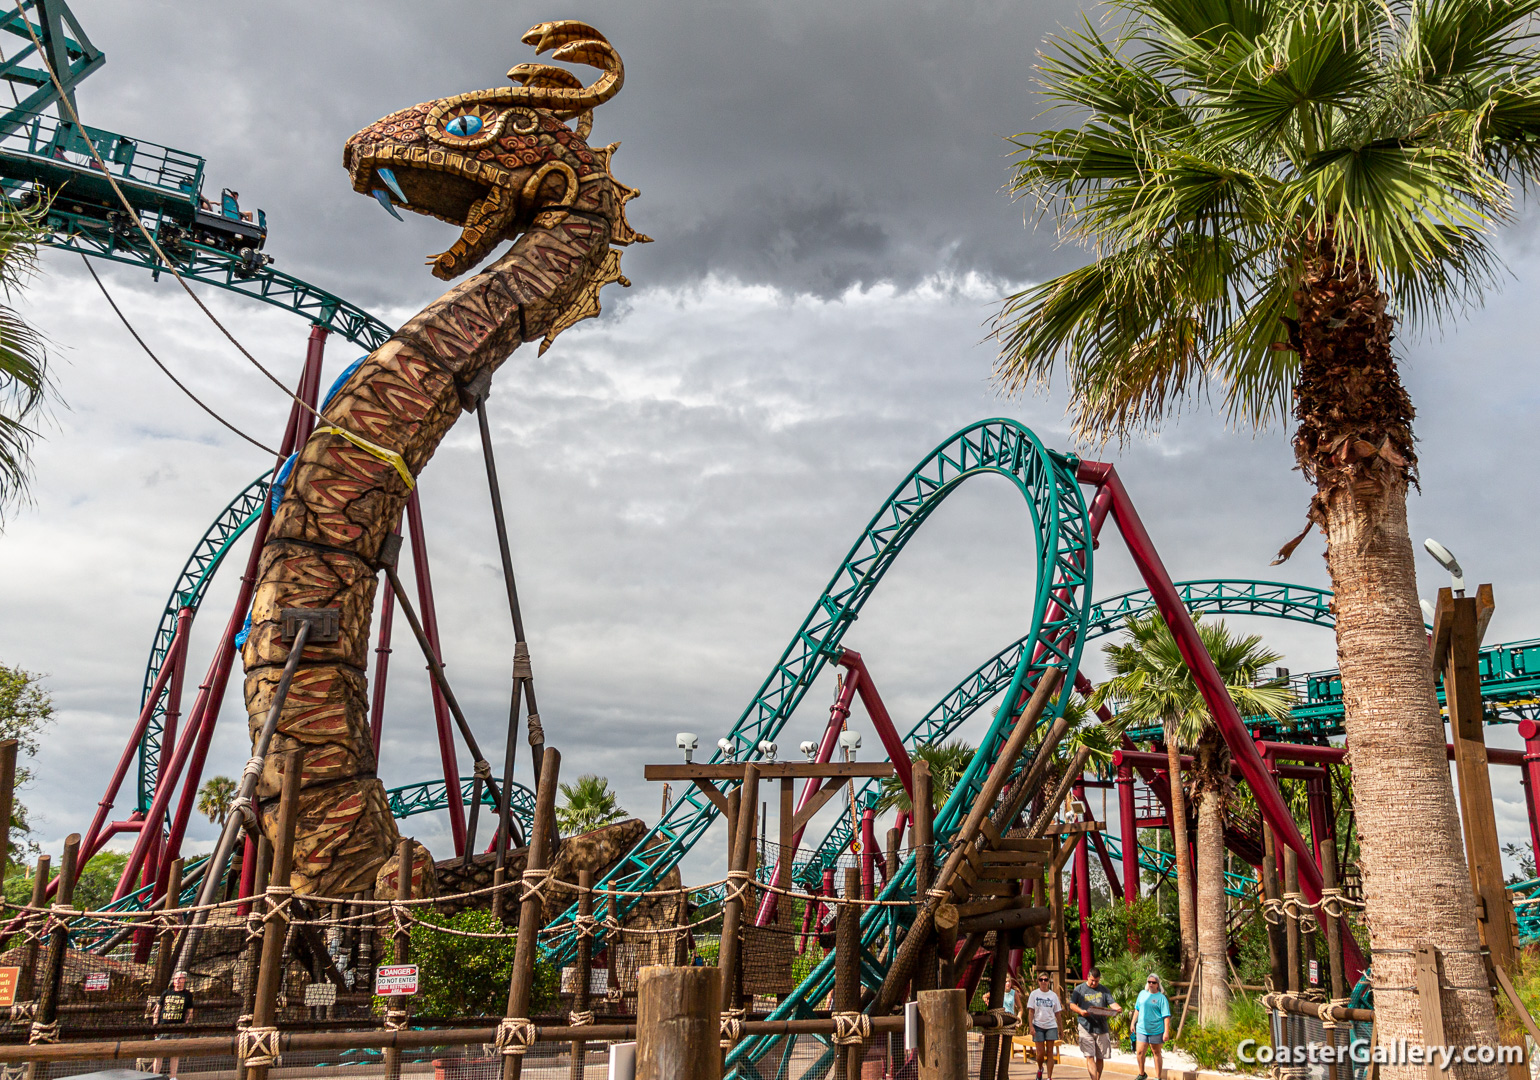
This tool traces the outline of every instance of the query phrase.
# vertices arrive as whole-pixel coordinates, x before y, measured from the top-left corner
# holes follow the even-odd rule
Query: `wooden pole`
[[[718,1045],[720,1037],[720,1001],[724,998],[721,968],[652,966],[641,969],[638,975],[636,1080],[722,1080],[722,1056]]]
[[[991,1010],[1003,1008],[1007,979],[1009,950],[1008,935],[1003,932],[997,932],[990,970],[990,982],[986,1005]],[[995,1080],[1001,1051],[1009,1058],[1009,1033],[991,1029],[984,1038],[979,1076],[981,1080]]]
[[[917,996],[919,1006],[921,1033],[918,1055],[918,1080],[967,1080],[968,1054],[967,1050],[968,1006],[965,990],[955,989],[923,990]]]
[[[1300,990],[1301,939],[1299,919],[1293,908],[1286,915],[1286,979],[1288,992],[1297,994]],[[1297,899],[1299,892],[1298,857],[1292,848],[1286,848],[1284,854],[1284,884],[1285,896]]]
[[[151,993],[158,995],[166,991],[171,976],[178,933],[175,927],[167,925],[160,933]],[[186,861],[179,857],[171,864],[166,893],[168,908],[178,907]]]
[[[795,809],[792,777],[784,777],[779,781],[778,842],[777,876],[775,884],[782,889],[791,889],[795,835],[794,825]],[[784,933],[791,933],[793,921],[793,902],[789,897],[778,895],[773,898],[777,915],[777,925]]]
[[[592,961],[592,926],[590,921],[593,909],[593,872],[587,868],[578,871],[577,880],[578,888],[577,915],[580,932],[574,966],[576,982],[574,993],[572,1021],[591,1022],[590,1003],[590,985]],[[571,1055],[570,1080],[584,1080],[584,1068],[586,1044],[582,1039],[571,1042]]]
[[[835,927],[835,982],[833,994],[833,1011],[851,1013],[859,1010],[861,985],[860,974],[859,907],[843,902],[837,909]],[[860,1080],[863,1046],[854,1045],[843,1048],[835,1047],[835,1080]],[[854,868],[846,868],[844,884],[844,899],[860,897],[862,887],[861,872]]]
[[[397,876],[396,899],[405,901],[413,898],[414,860],[414,844],[412,838],[400,837],[397,848]],[[399,1030],[405,1027],[409,1016],[409,1001],[403,996],[394,996],[386,1003],[385,1023],[388,1030]],[[408,926],[399,925],[393,936],[393,964],[406,964],[410,962],[410,936]],[[400,1051],[397,1047],[386,1048],[384,1055],[384,1074],[387,1080],[398,1080],[401,1070]]]
[[[932,779],[928,762],[920,760],[913,764],[913,837],[916,865],[916,898],[923,898],[934,882],[934,808]],[[938,942],[933,934],[921,950],[912,979],[913,994],[937,988]]]
[[[242,1009],[239,1025],[249,1025],[252,1021],[255,1005],[255,998],[262,945],[266,930],[265,920],[258,923],[257,933],[249,940],[245,953],[241,987]],[[271,843],[263,834],[258,838],[252,897],[251,910],[260,921],[266,910],[265,892],[270,882],[273,849]],[[370,964],[360,963],[366,970],[370,970]]]
[[[291,894],[290,885],[295,830],[299,809],[300,785],[306,748],[301,746],[282,755],[283,773],[276,836],[273,842],[273,864],[267,894],[261,957],[252,1020],[252,1029],[274,1028],[278,994],[281,988],[286,961],[284,956],[287,934],[270,924],[274,921],[288,922],[287,908],[280,908]],[[247,1080],[266,1080],[270,1065],[264,1063],[247,1066]]]
[[[1343,917],[1327,915],[1324,904],[1320,913],[1320,921],[1327,945],[1331,998],[1340,1000],[1348,995],[1345,980],[1341,934],[1345,930]],[[1322,861],[1323,889],[1336,890],[1338,886],[1338,872],[1335,842],[1329,836],[1321,846]]]
[[[890,881],[896,876],[899,864],[899,854],[900,830],[895,827],[887,830],[884,864],[884,876],[885,882]]]
[[[17,1001],[29,1001],[35,999],[37,993],[36,976],[38,965],[39,942],[36,935],[28,935],[24,947],[16,997]],[[46,899],[46,889],[50,875],[51,856],[41,855],[36,862],[30,906],[34,910],[44,907]],[[42,923],[44,916],[32,915],[28,920],[35,924]]]
[[[560,766],[560,752],[553,747],[546,746],[537,784],[536,805],[527,858],[525,876],[532,884],[523,890],[513,972],[511,977],[505,1025],[528,1020],[539,932],[543,909],[541,886],[549,866],[549,842],[554,826],[554,809]],[[504,1052],[502,1066],[502,1080],[519,1080],[522,1070],[523,1054]]]
[[[730,1006],[738,980],[738,970],[741,962],[739,934],[746,899],[738,891],[739,886],[748,884],[747,871],[751,864],[752,838],[755,820],[752,810],[758,799],[758,767],[752,762],[745,765],[743,783],[739,791],[739,804],[730,854],[730,865],[727,895],[723,905],[723,923],[718,965],[722,971],[722,989],[721,1010],[726,1011]]]
[[[1052,980],[1062,1000],[1068,997],[1067,975],[1067,938],[1061,852],[1065,841],[1055,835],[1052,850],[1053,857],[1048,877],[1048,893],[1051,912],[1051,937],[1050,960],[1052,967]]]
[[[1272,984],[1271,989],[1276,992],[1288,988],[1285,974],[1286,952],[1283,925],[1268,920],[1266,924],[1266,929],[1269,957],[1269,977]],[[1281,900],[1276,854],[1276,844],[1272,829],[1263,821],[1264,848],[1265,852],[1261,871],[1263,895],[1271,907]]]
[[[49,1043],[58,1041],[57,1016],[65,956],[68,946],[68,932],[62,920],[56,920],[50,939],[44,983],[42,987],[36,1015],[29,1037],[29,1043]],[[53,907],[57,909],[67,909],[71,907],[81,836],[77,832],[66,837],[60,865],[59,880]]]
[[[4,829],[0,837],[0,895],[3,895],[3,885],[7,875],[10,831],[13,810],[18,740],[14,739],[0,740],[0,828]]]

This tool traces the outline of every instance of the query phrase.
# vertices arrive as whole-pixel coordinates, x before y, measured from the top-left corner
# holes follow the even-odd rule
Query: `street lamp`
[[[1424,541],[1424,547],[1429,553],[1451,576],[1452,589],[1455,597],[1463,597],[1465,593],[1465,584],[1462,568],[1453,554],[1444,545],[1433,539],[1429,538]]]

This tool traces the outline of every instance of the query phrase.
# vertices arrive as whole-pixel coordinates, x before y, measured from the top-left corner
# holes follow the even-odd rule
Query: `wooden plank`
[[[1014,896],[1018,895],[1015,883],[1006,881],[978,881],[972,887],[972,893],[977,896]]]
[[[1033,853],[1044,855],[1051,853],[1052,847],[1052,841],[1048,838],[1003,836],[992,845],[992,850],[985,854],[992,854],[1010,852],[1018,852]]]
[[[1054,829],[1049,829],[1063,835],[1069,835],[1103,831],[1103,823],[1096,821],[1078,821],[1065,823]]]
[[[820,763],[798,762],[758,763],[761,779],[801,778],[883,778],[895,774],[891,762],[838,762]],[[650,781],[703,780],[730,780],[742,778],[745,763],[724,763],[644,765],[644,778]]]
[[[1005,851],[984,851],[979,859],[983,865],[1029,864],[1046,865],[1050,852],[1046,849],[1042,852]]]
[[[724,815],[728,814],[728,808],[727,797],[713,785],[703,780],[695,779],[695,785],[718,809]]]
[[[1417,949],[1415,957],[1415,981],[1423,1030],[1422,1042],[1426,1046],[1440,1046],[1446,1043],[1442,1013],[1438,950],[1432,946],[1423,945]],[[1428,1080],[1439,1080],[1441,1071],[1436,1063],[1429,1063],[1426,1067]]]
[[[821,809],[841,790],[841,786],[832,784],[821,788],[813,794],[804,808],[793,816],[793,833],[802,830],[815,814]]]
[[[1017,863],[998,865],[989,865],[977,873],[977,881],[1012,881],[1035,880],[1043,870],[1043,862]]]
[[[972,901],[957,905],[959,917],[963,919],[1004,910],[1018,906],[1022,898],[1018,896],[1013,895],[1004,897],[992,897],[988,899]]]
[[[986,838],[988,844],[992,846],[998,843],[1001,839],[1001,834],[990,819],[986,818],[980,822],[979,830]]]

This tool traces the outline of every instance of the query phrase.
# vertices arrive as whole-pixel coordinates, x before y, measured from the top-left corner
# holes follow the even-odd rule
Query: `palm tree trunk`
[[[1224,877],[1225,854],[1222,785],[1225,779],[1217,770],[1228,767],[1228,761],[1214,743],[1218,731],[1211,728],[1200,744],[1196,790],[1198,827],[1197,848],[1197,931],[1201,986],[1198,1018],[1201,1023],[1225,1024],[1228,1020],[1230,996],[1227,975],[1227,937]]]
[[[1327,559],[1333,584],[1347,739],[1351,750],[1364,894],[1374,956],[1375,1005],[1381,1043],[1397,1038],[1423,1043],[1413,955],[1419,945],[1433,944],[1443,952],[1442,1007],[1446,1044],[1496,1045],[1499,1033],[1481,955],[1473,896],[1445,750],[1445,736],[1418,599],[1413,553],[1406,517],[1406,493],[1417,477],[1411,431],[1413,412],[1389,347],[1393,320],[1367,267],[1337,256],[1329,236],[1306,255],[1297,297],[1300,319],[1295,344],[1302,357],[1296,397],[1298,462],[1319,489],[1311,514],[1327,534]],[[1501,1066],[1461,1065],[1461,1078],[1501,1076]],[[1385,1067],[1385,1080],[1422,1078],[1421,1066]]]
[[[1166,740],[1170,781],[1169,785],[1177,885],[1177,900],[1181,945],[1181,961],[1184,975],[1191,973],[1198,950],[1197,924],[1192,902],[1193,882],[1187,826],[1186,802],[1180,772],[1180,749],[1170,725],[1167,725]]]

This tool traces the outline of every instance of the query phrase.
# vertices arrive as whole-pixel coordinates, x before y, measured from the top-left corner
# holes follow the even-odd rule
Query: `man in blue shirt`
[[[1145,1065],[1147,1054],[1153,1053],[1156,1079],[1160,1080],[1163,1068],[1162,1045],[1170,1036],[1171,1009],[1158,975],[1152,972],[1136,1001],[1133,1026],[1139,1070],[1137,1080],[1147,1080]]]

